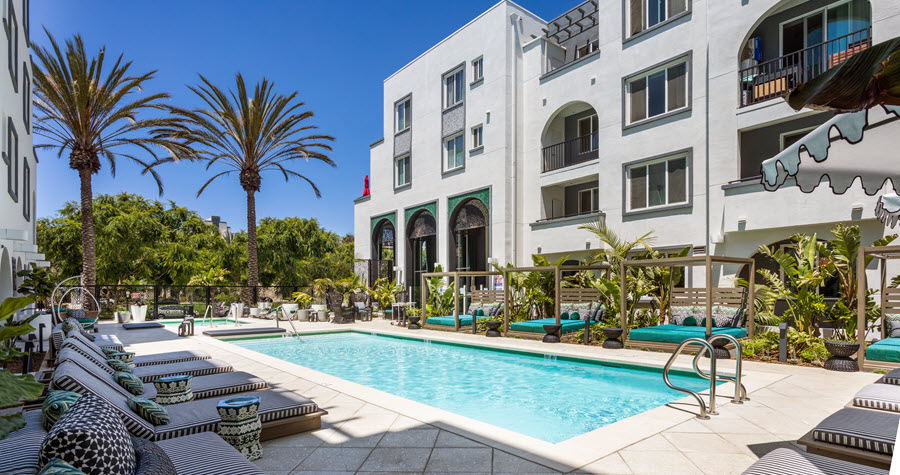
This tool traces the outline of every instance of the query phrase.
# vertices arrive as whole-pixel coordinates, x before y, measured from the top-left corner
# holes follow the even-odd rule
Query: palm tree
[[[240,185],[247,194],[248,246],[248,286],[253,287],[258,284],[259,274],[258,268],[255,194],[261,190],[261,172],[276,171],[282,174],[287,182],[292,176],[306,181],[312,188],[317,198],[322,196],[318,188],[308,177],[288,168],[294,159],[315,159],[332,166],[337,165],[325,154],[333,149],[325,142],[335,140],[330,136],[310,133],[318,127],[308,124],[314,113],[303,109],[304,102],[295,102],[297,91],[286,96],[274,93],[274,85],[265,78],[255,86],[250,97],[241,73],[236,74],[236,90],[223,91],[200,74],[201,86],[187,86],[205,103],[205,107],[191,109],[171,108],[172,112],[184,120],[176,126],[162,133],[166,136],[184,141],[194,149],[193,159],[207,161],[206,170],[218,164],[226,169],[211,177],[197,192],[198,198],[209,184],[220,177],[237,173]],[[172,162],[175,158],[162,159],[158,163]]]
[[[145,83],[154,77],[156,70],[134,76],[128,72],[132,62],[123,62],[123,55],[118,57],[112,67],[105,70],[105,45],[94,58],[87,55],[82,38],[78,35],[67,41],[63,50],[50,33],[45,30],[52,48],[34,46],[36,61],[33,66],[36,119],[33,131],[48,141],[35,147],[57,149],[58,159],[68,152],[69,167],[78,172],[80,180],[83,284],[90,287],[96,283],[96,262],[92,186],[92,176],[101,170],[101,156],[107,161],[111,174],[115,176],[117,158],[124,157],[144,167],[141,174],[151,173],[162,195],[163,185],[155,171],[149,168],[149,164],[134,153],[146,152],[155,161],[161,159],[153,149],[158,147],[171,154],[179,154],[187,151],[182,145],[155,134],[154,129],[173,126],[177,120],[169,117],[137,118],[139,113],[164,109],[161,101],[170,97],[164,93],[140,95]]]

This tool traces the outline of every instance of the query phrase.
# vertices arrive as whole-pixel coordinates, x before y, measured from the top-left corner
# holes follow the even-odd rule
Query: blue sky
[[[79,0],[32,0],[31,5],[31,39],[39,45],[47,45],[44,26],[60,41],[79,32],[94,53],[104,44],[108,55],[123,53],[137,73],[157,69],[157,77],[148,83],[146,91],[171,93],[171,102],[187,108],[198,104],[185,84],[196,84],[199,72],[221,87],[232,87],[235,72],[242,72],[246,80],[255,82],[266,75],[282,93],[299,91],[299,97],[317,115],[313,120],[323,133],[336,136],[332,157],[339,165],[334,169],[319,163],[298,163],[295,169],[311,178],[320,188],[324,196],[317,200],[308,185],[296,180],[287,183],[277,175],[263,176],[262,190],[257,196],[257,217],[316,217],[322,225],[341,234],[353,232],[353,199],[361,195],[369,164],[368,145],[382,136],[382,83],[386,77],[494,4],[494,0],[456,0],[450,3],[427,0],[366,1],[307,1],[165,0],[147,1]],[[93,180],[94,194],[126,191],[161,200],[170,200],[199,212],[202,216],[219,215],[235,230],[246,228],[246,196],[234,176],[219,180],[196,199],[197,189],[212,175],[200,165],[183,163],[160,168],[166,191],[160,199],[153,179],[139,174],[139,168],[123,161],[118,163],[116,179],[110,176],[107,166]],[[78,175],[68,167],[68,158],[57,159],[55,151],[39,150],[37,215],[53,216],[64,202],[79,198]],[[519,4],[547,20],[578,3],[547,0],[524,0]]]

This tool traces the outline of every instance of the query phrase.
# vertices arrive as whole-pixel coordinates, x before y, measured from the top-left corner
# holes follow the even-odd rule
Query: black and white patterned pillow
[[[171,460],[165,452],[157,445],[151,441],[144,439],[132,436],[132,441],[136,458],[136,465],[134,475],[176,475],[176,470]]]
[[[892,338],[895,338],[900,337],[900,321],[890,321],[890,335],[888,335]]]
[[[89,475],[114,474],[130,474],[134,472],[135,464],[135,454],[130,435],[120,417],[108,403],[87,392],[57,420],[40,446],[39,462],[42,466],[55,458],[61,459]]]

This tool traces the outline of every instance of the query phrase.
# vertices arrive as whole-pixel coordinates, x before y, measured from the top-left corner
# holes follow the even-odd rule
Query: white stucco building
[[[512,2],[503,0],[384,80],[384,137],[370,146],[371,194],[355,200],[356,258],[392,261],[406,285],[416,286],[416,273],[440,263],[446,269],[486,270],[491,263],[529,265],[533,254],[580,259],[601,243],[579,226],[602,217],[624,238],[654,232],[657,248],[691,248],[693,253],[753,257],[758,246],[781,243],[797,232],[825,235],[838,221],[859,224],[866,245],[887,232],[873,213],[875,199],[858,188],[838,197],[825,185],[806,195],[793,186],[767,193],[759,182],[760,164],[830,117],[831,113],[795,112],[780,98],[783,92],[869,46],[900,35],[900,2],[893,0],[773,0],[696,2],[691,0],[589,0],[547,22]],[[892,146],[881,140],[832,144],[862,154],[871,147]],[[726,280],[741,273],[741,268],[723,268],[715,278]]]
[[[0,148],[1,153],[0,172],[4,178],[4,190],[0,195],[0,300],[13,295],[19,283],[15,273],[34,262],[45,266],[44,256],[38,252],[35,239],[36,223],[36,180],[37,160],[32,141],[32,90],[29,39],[31,32],[29,26],[29,0],[12,0],[2,3],[4,34],[0,34],[4,45],[0,50],[7,72],[0,74]]]

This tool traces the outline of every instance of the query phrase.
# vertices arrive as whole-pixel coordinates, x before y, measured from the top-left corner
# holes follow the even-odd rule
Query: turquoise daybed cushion
[[[557,323],[555,318],[544,318],[546,319],[533,320],[511,323],[510,328],[511,331],[527,332],[544,334],[545,332],[543,326],[544,325]],[[567,320],[561,319],[561,333],[568,333],[583,329],[585,324],[583,320]]]
[[[894,362],[900,362],[900,338],[886,338],[868,346],[866,350],[866,359],[875,361]]]
[[[630,330],[628,334],[628,339],[633,340],[663,343],[680,343],[687,339],[696,337],[705,338],[706,326],[684,326],[668,324]],[[743,328],[721,327],[712,327],[712,334],[728,334],[737,338],[743,338],[747,336],[747,331]]]
[[[455,326],[455,320],[454,316],[441,316],[437,317],[428,317],[426,323],[428,324],[448,326]],[[460,326],[468,326],[472,324],[472,315],[460,315],[459,318]],[[483,320],[488,317],[480,316],[479,315],[478,320]]]

